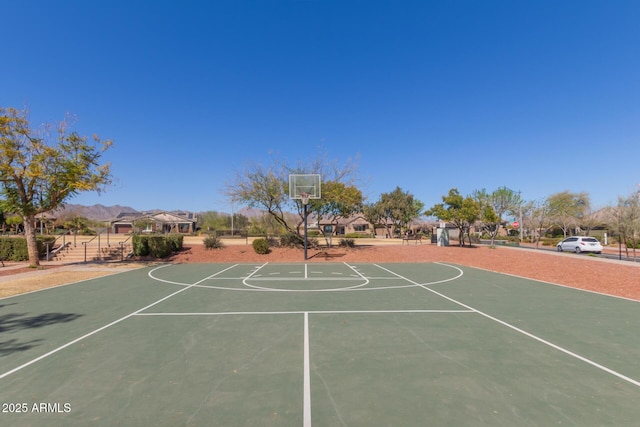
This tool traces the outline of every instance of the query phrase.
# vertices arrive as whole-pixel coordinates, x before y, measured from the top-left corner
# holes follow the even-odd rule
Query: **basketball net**
[[[309,201],[311,194],[309,193],[304,192],[300,192],[299,194],[303,205],[307,205]]]

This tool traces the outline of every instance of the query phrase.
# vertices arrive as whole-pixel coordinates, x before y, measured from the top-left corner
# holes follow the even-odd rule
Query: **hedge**
[[[174,234],[166,235],[143,235],[135,234],[132,239],[133,253],[136,256],[150,256],[154,258],[163,258],[169,256],[172,252],[176,252],[182,249],[183,245],[183,235]]]
[[[0,237],[0,259],[8,261],[26,261],[29,259],[26,241],[25,237]],[[55,241],[55,237],[51,236],[36,237],[39,256],[44,258],[47,249],[46,242],[51,244]]]

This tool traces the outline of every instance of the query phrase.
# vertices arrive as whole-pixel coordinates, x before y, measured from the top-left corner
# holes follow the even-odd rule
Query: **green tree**
[[[617,206],[614,208],[615,214],[615,221],[618,234],[621,241],[625,243],[626,253],[627,259],[629,259],[629,248],[632,248],[634,262],[637,258],[636,251],[640,244],[640,189],[626,197],[619,197]]]
[[[502,219],[500,216],[495,210],[491,204],[481,203],[480,215],[479,219],[482,224],[482,228],[489,234],[490,240],[490,244],[494,246],[495,239],[500,229],[502,223]]]
[[[258,216],[251,218],[249,227],[248,228],[248,233],[254,235],[280,235],[286,232],[285,228],[281,224],[275,220],[273,216],[268,214],[263,214]]]
[[[326,218],[333,226],[337,225],[340,218],[346,218],[354,214],[362,211],[363,200],[363,196],[361,191],[355,187],[339,182],[330,181],[323,183],[322,196],[322,200],[312,200],[309,204],[310,209],[315,212],[318,218]],[[327,244],[331,245],[330,238]]]
[[[322,181],[322,199],[311,199],[307,205],[306,216],[317,214],[319,219],[324,212],[330,212],[338,209],[343,211],[346,216],[349,210],[353,212],[359,210],[362,199],[361,191],[356,188],[357,174],[357,163],[349,159],[342,165],[336,159],[330,160],[325,153],[319,153],[316,157],[305,163],[299,162],[297,166],[293,168],[283,165],[283,169],[287,172],[287,183],[286,190],[288,194],[288,174],[320,174]],[[299,218],[296,227],[297,232],[301,235],[301,228],[305,221],[305,212],[302,200],[292,200]]]
[[[13,215],[6,218],[6,223],[13,231],[17,233],[18,229],[18,226],[22,224],[23,222],[23,218],[17,215]]]
[[[386,213],[383,207],[380,203],[376,202],[374,203],[367,203],[363,205],[363,216],[368,222],[372,224],[373,230],[373,234],[376,235],[376,229],[381,226],[385,228],[387,237],[391,237],[390,230],[386,222]]]
[[[525,217],[530,227],[533,231],[536,241],[536,248],[539,247],[540,238],[545,234],[551,224],[550,217],[551,208],[547,199],[534,201],[524,209],[527,213]]]
[[[480,203],[469,196],[463,197],[456,188],[449,190],[448,195],[442,197],[443,203],[437,204],[424,213],[426,215],[433,216],[443,221],[449,222],[457,228],[459,232],[459,245],[464,247],[464,235],[469,236],[469,244],[471,245],[469,233],[471,225],[478,220],[481,214],[481,207]]]
[[[287,193],[287,170],[277,163],[268,168],[256,163],[251,163],[241,172],[237,174],[234,181],[227,185],[225,192],[232,202],[246,205],[266,212],[281,226],[289,233],[297,232],[287,223],[286,212],[291,205],[291,201]]]
[[[72,231],[77,234],[78,232],[82,233],[89,228],[89,220],[85,217],[75,214],[73,214],[66,218],[63,225],[65,229]]]
[[[222,230],[226,230],[243,231],[248,229],[250,225],[249,218],[244,215],[236,213],[230,214],[220,213],[216,211],[208,211],[199,216],[198,221],[198,228],[205,231]]]
[[[324,183],[342,183],[348,186],[353,186],[356,178],[356,164],[348,160],[343,166],[334,161],[327,160],[326,156],[321,154],[306,164],[299,164],[294,167],[276,159],[268,168],[256,163],[251,163],[242,171],[237,174],[233,182],[227,184],[225,192],[233,204],[237,203],[262,210],[266,212],[289,233],[300,235],[300,228],[304,221],[304,206],[300,200],[292,200],[289,195],[289,175],[305,173],[312,174],[320,174]],[[307,216],[319,209],[325,202],[324,198],[312,201],[308,206]],[[299,219],[294,228],[290,224],[288,213],[295,210]]]
[[[198,227],[203,230],[208,231],[217,230],[221,229],[226,228],[226,220],[225,216],[216,211],[207,211],[198,217]]]
[[[100,140],[95,134],[91,143],[88,138],[70,131],[70,123],[66,119],[55,127],[46,125],[38,129],[31,129],[28,117],[28,111],[0,107],[0,181],[3,210],[19,215],[23,221],[29,256],[29,263],[33,266],[39,265],[35,231],[35,218],[37,214],[53,210],[78,193],[88,191],[102,191],[111,183],[110,164],[100,164],[101,156],[113,143],[108,140]]]
[[[580,226],[581,221],[585,214],[590,209],[590,199],[588,193],[572,193],[568,191],[552,194],[546,199],[549,206],[549,218],[554,224],[562,229],[565,239],[569,230]]]
[[[414,195],[406,191],[403,191],[399,186],[391,192],[381,194],[377,202],[367,205],[364,211],[365,217],[368,221],[374,224],[379,224],[385,227],[387,236],[405,231],[411,221],[419,217],[424,207],[424,203],[414,197]]]
[[[522,199],[518,193],[506,187],[501,187],[489,194],[485,189],[474,191],[473,194],[474,199],[480,203],[481,207],[481,212],[480,219],[483,229],[489,234],[492,246],[497,235],[504,220],[504,215],[507,214],[514,216],[518,215],[522,205]],[[519,227],[524,227],[521,223]]]
[[[228,230],[232,229],[236,231],[244,231],[248,230],[251,222],[249,218],[242,214],[237,213],[233,213],[233,214],[225,216],[225,224]]]

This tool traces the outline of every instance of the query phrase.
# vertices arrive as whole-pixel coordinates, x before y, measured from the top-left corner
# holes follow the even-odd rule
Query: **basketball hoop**
[[[307,232],[307,228],[308,204],[310,199],[321,199],[321,178],[320,174],[289,174],[289,198],[294,201],[298,207],[298,200],[302,203],[304,224],[304,259],[307,260],[307,249],[308,245]]]
[[[299,193],[302,204],[306,206],[308,204],[311,194],[309,193],[304,192],[301,192]]]

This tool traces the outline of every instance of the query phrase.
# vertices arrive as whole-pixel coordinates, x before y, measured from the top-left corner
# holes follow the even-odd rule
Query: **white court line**
[[[208,280],[211,276],[209,276],[193,284],[183,288],[150,304],[116,320],[71,341],[48,352],[19,366],[4,373],[0,374],[0,380],[31,365],[36,363],[74,344],[100,332],[129,318],[138,314],[143,311],[156,305],[202,282]],[[236,266],[237,264],[212,275],[214,276],[223,272]],[[167,266],[170,264],[166,264],[150,271],[150,272]]]
[[[309,281],[311,282],[316,281],[356,281],[360,282],[363,280],[361,278],[352,276],[346,277],[270,277],[258,275],[255,275],[250,279],[254,281],[267,282],[273,281],[282,282]],[[271,273],[268,275],[276,275],[282,273]]]
[[[304,358],[303,367],[304,371],[303,378],[303,388],[304,392],[303,403],[303,427],[311,427],[311,396],[310,373],[310,360],[309,337],[309,330],[308,313],[304,312]]]
[[[635,380],[596,362],[553,343],[526,331],[488,314],[478,310],[468,305],[454,299],[434,290],[422,284],[420,284],[398,274],[379,265],[375,264],[378,267],[407,281],[421,287],[426,290],[454,303],[473,311],[478,314],[513,330],[548,346],[586,363],[594,367],[610,374],[638,387],[640,387],[640,381]],[[458,268],[457,267],[442,263],[437,264]]]
[[[401,313],[474,313],[474,310],[362,310],[358,311],[303,311],[269,312],[237,312],[215,313],[137,313],[136,316],[216,316],[239,315],[281,315],[304,314],[303,351],[303,427],[311,427],[311,394],[310,363],[309,314],[378,314]]]
[[[388,281],[395,280],[407,280],[401,277],[395,276],[367,277],[358,271],[356,266],[343,262],[344,265],[351,269],[355,273],[346,277],[337,278],[333,277],[308,277],[305,279],[298,277],[284,277],[278,278],[268,277],[264,277],[260,274],[255,274],[269,263],[256,267],[254,272],[245,277],[213,277],[209,280],[241,280],[245,288],[236,288],[220,286],[206,285],[197,285],[197,287],[211,289],[241,292],[300,292],[304,293],[313,292],[328,292],[367,291],[396,290],[405,288],[427,286],[456,280],[464,274],[460,268],[441,263],[441,265],[457,270],[458,274],[456,276],[432,282],[419,284],[415,283],[399,286],[387,286],[365,287],[369,284],[371,280],[384,280]],[[249,284],[245,280],[251,280],[260,282],[279,281],[283,282],[304,280],[313,281],[355,281],[364,280],[364,283],[354,286],[324,289],[284,289],[258,286]],[[157,280],[168,283],[177,284],[184,286],[190,286],[190,284],[169,281],[157,278]],[[299,273],[296,270],[289,273]]]
[[[154,272],[160,269],[170,266],[172,264],[165,264],[150,270],[147,274],[148,277],[156,281],[183,286],[191,287],[196,286],[205,281],[213,279],[218,275],[235,267],[239,264],[235,264],[214,274],[199,281],[194,284],[179,282],[172,281],[153,276]],[[242,279],[241,277],[237,279]]]
[[[54,291],[61,288],[85,282],[89,282],[105,278],[109,278],[119,274],[127,273],[141,269],[146,267],[136,267],[129,269],[118,271],[101,276],[85,279],[83,279],[51,287],[38,289],[31,291],[7,296],[3,297],[0,297],[0,301],[2,300],[19,297],[39,292]]]
[[[414,310],[330,310],[308,311],[265,311],[261,312],[257,311],[241,312],[158,312],[136,313],[135,316],[217,316],[240,315],[276,315],[309,314],[409,314],[414,313],[418,314],[423,313],[476,313],[476,311],[471,309],[459,310],[442,310],[428,309],[422,310],[416,309]]]

